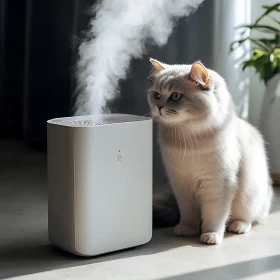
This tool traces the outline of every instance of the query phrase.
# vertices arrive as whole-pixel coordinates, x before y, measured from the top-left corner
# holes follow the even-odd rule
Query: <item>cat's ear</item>
[[[206,88],[208,86],[209,82],[209,75],[207,70],[203,64],[199,61],[193,63],[191,68],[190,75],[191,79],[198,83],[202,86]]]
[[[166,68],[164,64],[152,58],[150,58],[150,61],[155,71],[158,72],[162,70],[165,70]]]
[[[152,58],[150,58],[150,61],[153,67],[150,74],[150,77],[152,77],[157,73],[161,71],[166,69],[166,65],[160,62],[159,61]]]

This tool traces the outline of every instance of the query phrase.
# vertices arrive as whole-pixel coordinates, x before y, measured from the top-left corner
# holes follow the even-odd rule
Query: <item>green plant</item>
[[[278,73],[280,73],[280,19],[280,2],[275,4],[271,6],[263,5],[264,12],[254,23],[247,25],[243,25],[236,28],[242,29],[241,35],[241,39],[233,41],[230,46],[230,52],[232,52],[242,45],[247,41],[250,41],[252,44],[252,53],[249,60],[243,61],[243,71],[248,67],[254,67],[257,73],[259,73],[260,80],[263,80],[266,85],[268,81]],[[269,18],[276,23],[276,27],[260,23],[264,18]],[[258,31],[268,36],[261,38],[256,38],[252,37],[252,31]],[[272,15],[272,13],[278,16],[278,18]],[[245,36],[247,32],[250,36]]]

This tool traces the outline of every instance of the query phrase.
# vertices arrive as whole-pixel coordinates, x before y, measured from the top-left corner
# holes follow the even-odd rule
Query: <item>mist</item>
[[[133,58],[141,58],[145,52],[147,43],[159,46],[165,45],[172,31],[177,19],[188,16],[191,13],[196,10],[203,0],[102,0],[92,7],[92,12],[93,16],[90,22],[90,27],[86,39],[80,46],[78,52],[79,56],[77,64],[77,86],[76,91],[77,97],[74,111],[76,115],[101,114],[99,113],[108,112],[107,102],[113,100],[119,93],[119,81],[126,78],[130,63]]]

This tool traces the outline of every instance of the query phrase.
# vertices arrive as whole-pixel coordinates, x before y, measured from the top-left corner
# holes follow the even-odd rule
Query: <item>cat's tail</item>
[[[274,197],[274,193],[272,185],[272,182],[269,182],[268,187],[267,193],[267,197],[264,197],[264,204],[260,210],[261,210],[259,214],[258,213],[258,218],[253,222],[255,223],[263,223],[265,219],[266,219],[270,212],[272,204],[273,204]]]
[[[267,197],[264,204],[263,208],[261,212],[261,214],[258,220],[257,221],[258,223],[262,223],[265,218],[269,215],[271,208],[271,207],[273,203],[274,195],[272,184],[270,183],[268,187],[268,190]]]
[[[157,228],[171,227],[174,226],[179,223],[180,218],[180,214],[175,197],[170,189],[163,191],[154,194],[153,201],[153,226]]]

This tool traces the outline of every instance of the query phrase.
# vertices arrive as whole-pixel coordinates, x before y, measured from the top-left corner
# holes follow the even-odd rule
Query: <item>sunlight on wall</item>
[[[265,87],[263,82],[260,81],[258,75],[256,74],[254,69],[251,69],[247,72],[249,72],[250,78],[250,100],[249,121],[254,125],[258,127],[260,124],[261,113],[263,100],[263,96],[265,91]],[[252,20],[250,21],[254,21],[263,11],[261,7],[263,5],[272,5],[276,3],[278,1],[274,0],[254,0],[251,7],[251,16]],[[264,19],[262,22],[263,24],[267,24],[268,20]],[[270,21],[269,22],[269,24],[274,25],[275,25],[275,23]],[[257,37],[257,33],[254,33],[256,36]]]
[[[237,108],[237,112],[242,118],[246,119],[248,118],[249,98],[249,77],[248,73],[243,73],[241,65],[242,59],[246,59],[248,57],[249,43],[244,45],[244,47],[239,49],[233,53],[229,55],[229,46],[232,41],[239,38],[239,32],[236,32],[235,27],[240,25],[249,23],[251,16],[251,1],[237,0],[234,1],[228,0],[221,1],[217,0],[215,2],[214,41],[214,69],[224,77],[227,83]]]

